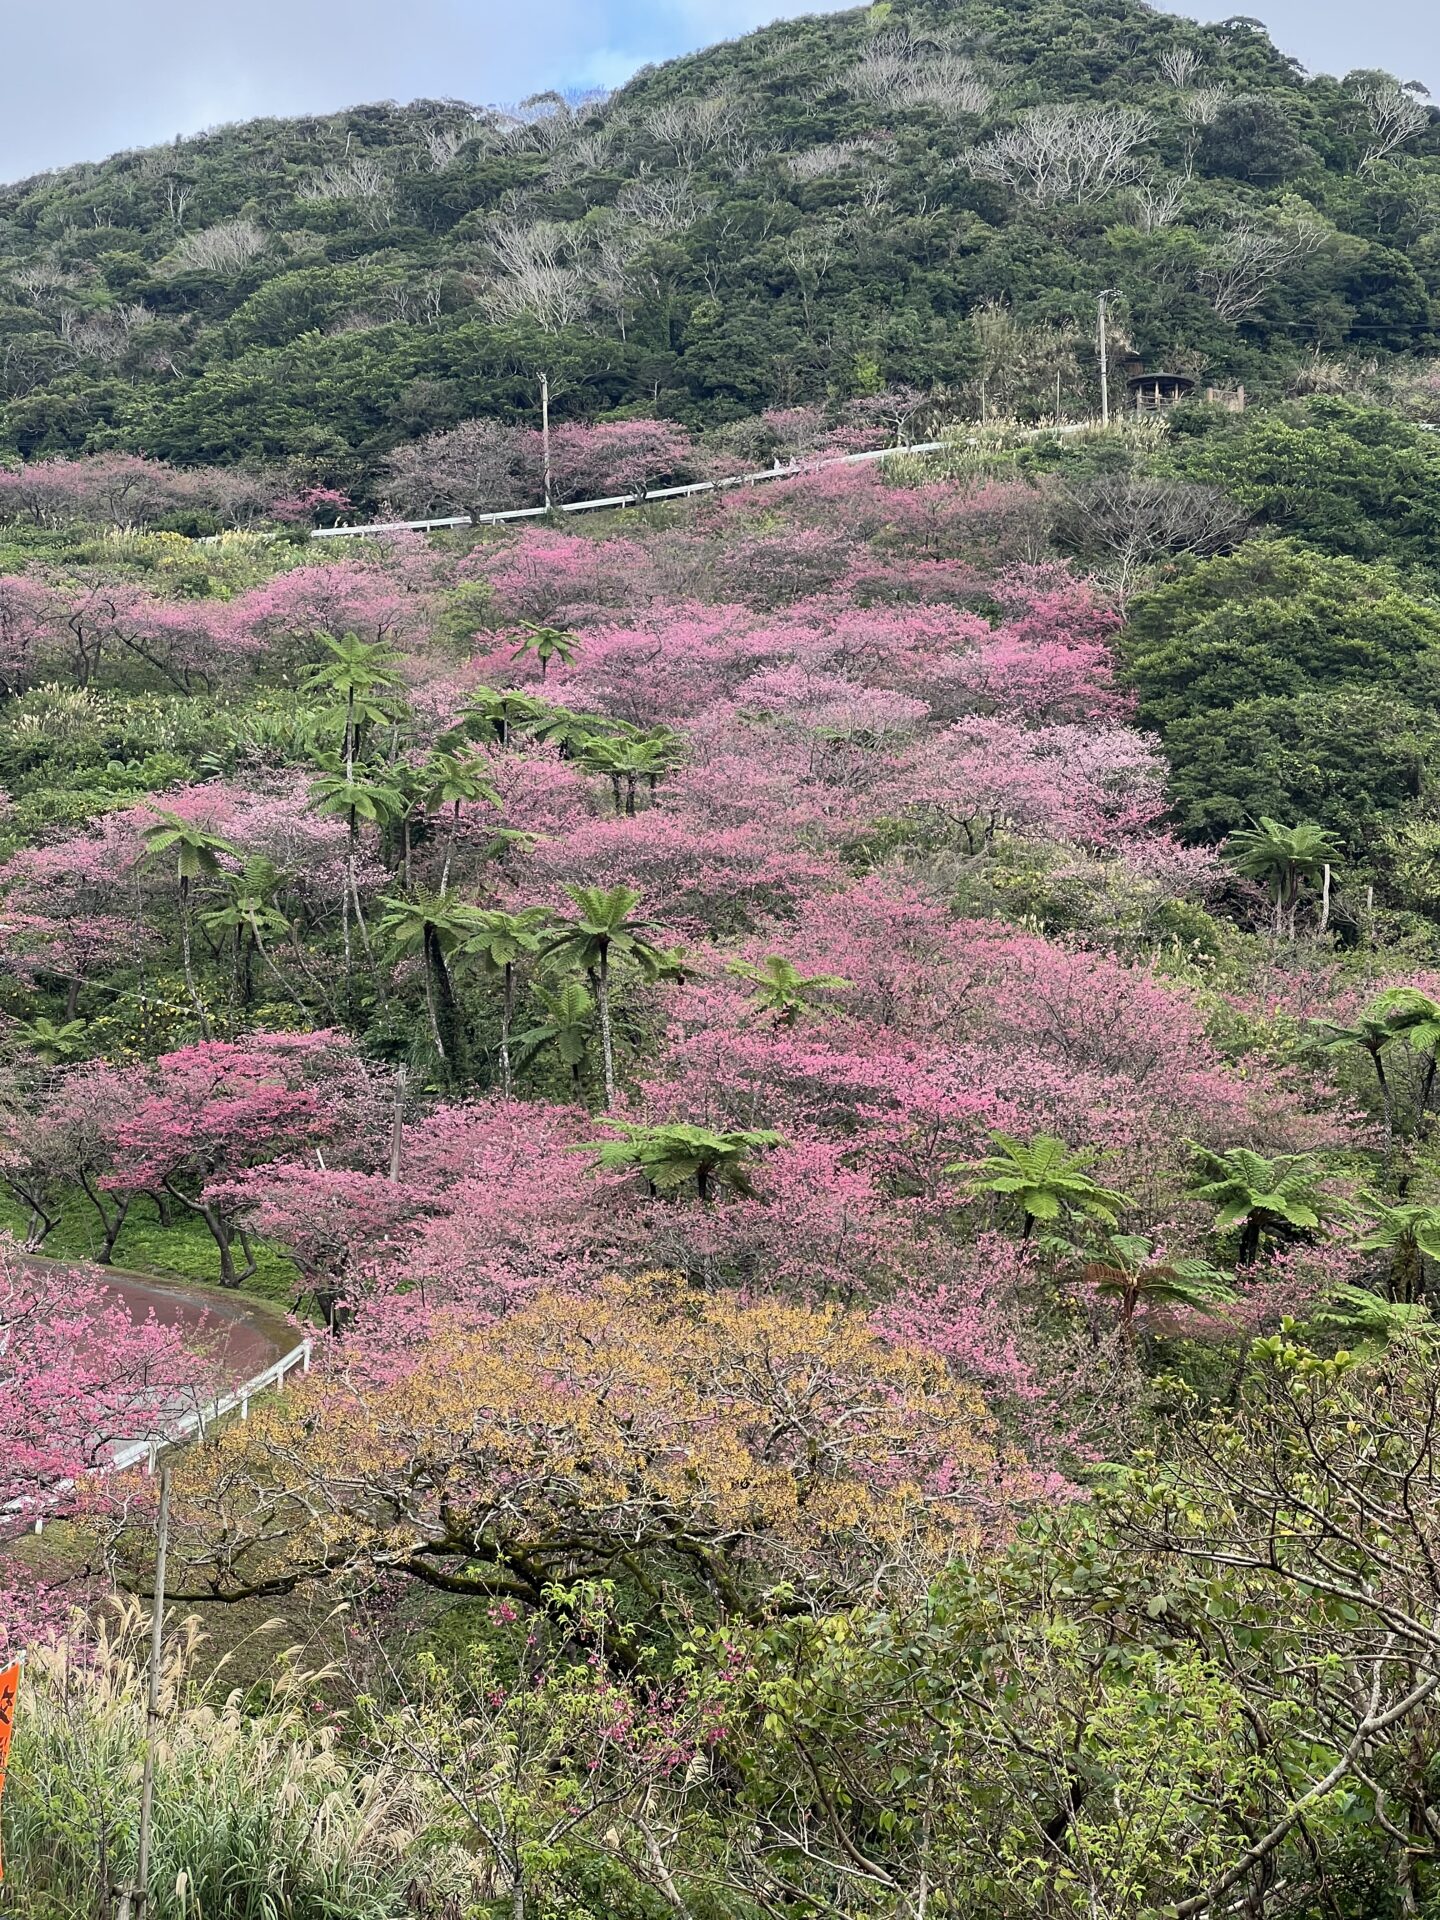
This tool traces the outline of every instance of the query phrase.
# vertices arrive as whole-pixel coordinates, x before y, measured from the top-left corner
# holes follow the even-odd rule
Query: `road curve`
[[[226,1374],[237,1383],[257,1376],[297,1344],[297,1336],[277,1309],[244,1296],[211,1286],[77,1261],[27,1254],[23,1264],[39,1273],[55,1276],[78,1271],[103,1283],[111,1297],[122,1302],[138,1325],[149,1317],[215,1344]]]

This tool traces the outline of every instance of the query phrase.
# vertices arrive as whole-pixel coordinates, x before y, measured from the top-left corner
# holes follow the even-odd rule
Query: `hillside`
[[[25,1655],[3,1801],[4,1910],[16,1920],[111,1920],[141,1879],[151,1920],[1433,1920],[1440,1906],[1440,118],[1384,75],[1306,79],[1246,20],[1204,29],[1127,4],[882,5],[787,25],[638,76],[612,100],[483,114],[447,101],[244,127],[24,183],[3,195],[5,432],[0,503],[0,1660]],[[228,1353],[106,1287],[117,1267],[290,1320],[310,1362],[227,1416]],[[1164,413],[1097,415],[1096,298],[1109,289],[1112,378],[1135,356],[1199,389]],[[148,1616],[161,1561],[170,1582],[154,1725]],[[171,1473],[115,1472],[114,1442],[140,1438]],[[328,525],[378,503],[442,527]],[[662,485],[700,472],[735,482],[678,499]]]
[[[1313,361],[1349,352],[1385,362],[1430,347],[1440,292],[1440,115],[1381,75],[1307,78],[1249,21],[1202,27],[1125,0],[885,0],[873,8],[787,23],[639,75],[608,100],[540,99],[511,115],[445,102],[369,106],[310,120],[255,122],[22,182],[0,192],[0,442],[24,454],[121,446],[182,462],[286,460],[363,498],[381,457],[396,444],[478,414],[534,418],[536,370],[550,370],[560,418],[639,411],[710,425],[797,401],[858,395],[903,382],[1025,415],[1093,408],[1095,294],[1116,288],[1117,351],[1264,395],[1314,379]]]

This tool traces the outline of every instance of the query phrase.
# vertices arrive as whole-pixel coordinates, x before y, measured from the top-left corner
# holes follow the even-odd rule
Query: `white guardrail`
[[[147,1473],[153,1473],[159,1453],[193,1436],[203,1437],[206,1429],[228,1414],[238,1410],[242,1420],[248,1419],[250,1399],[272,1386],[282,1386],[287,1375],[298,1367],[304,1374],[310,1371],[312,1343],[307,1339],[263,1371],[205,1406],[180,1416],[167,1426],[164,1432],[117,1449],[108,1467],[100,1471],[126,1471],[144,1463]]]
[[[549,513],[573,514],[595,510],[624,508],[659,501],[676,499],[805,474],[836,466],[874,462],[897,456],[942,451],[955,444],[952,440],[884,448],[811,462],[801,461],[742,475],[647,491],[558,504],[549,509],[542,506],[411,521],[394,521],[313,529],[310,538],[319,540],[400,532],[500,524],[544,517]]]
[[[262,1371],[213,1401],[167,1420],[163,1428],[154,1434],[118,1447],[110,1460],[92,1470],[100,1474],[130,1471],[141,1465],[152,1475],[161,1453],[195,1436],[202,1437],[217,1421],[237,1411],[242,1420],[248,1419],[250,1399],[272,1387],[281,1388],[287,1376],[298,1368],[303,1374],[310,1371],[312,1342],[307,1339]],[[53,1502],[74,1487],[73,1479],[56,1483],[49,1496],[41,1499],[25,1497],[10,1502],[3,1511],[12,1512]],[[37,1512],[33,1530],[38,1535],[43,1529],[46,1515]]]

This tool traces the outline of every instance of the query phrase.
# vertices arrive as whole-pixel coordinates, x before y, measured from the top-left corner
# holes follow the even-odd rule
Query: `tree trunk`
[[[427,1017],[431,1036],[438,1056],[443,1062],[448,1058],[440,1030],[435,1002],[430,937],[428,933],[424,936],[423,945],[422,966]]]
[[[297,965],[315,989],[331,1023],[338,1023],[339,1017],[332,995],[306,963],[297,930],[291,927],[291,948]],[[262,940],[259,944],[262,957],[281,986],[290,997],[299,999],[290,983],[281,972]]]
[[[366,924],[358,893],[358,863],[356,859],[358,848],[358,821],[353,821],[347,859],[347,875],[349,882],[355,924],[366,959],[373,969],[374,959]]]
[[[615,1101],[615,1080],[613,1038],[610,1009],[608,951],[601,954],[598,967],[592,975],[592,983],[595,989],[600,1028],[606,1104],[607,1112],[613,1108]]]
[[[127,1194],[115,1202],[113,1213],[105,1205],[100,1190],[93,1187],[88,1170],[82,1170],[79,1175],[80,1184],[100,1220],[103,1236],[102,1249],[94,1258],[97,1265],[111,1264],[115,1245],[128,1213],[133,1196]]]
[[[246,1229],[238,1229],[238,1237],[246,1263],[242,1271],[237,1266],[234,1255],[234,1242],[236,1235],[227,1219],[216,1208],[202,1200],[193,1199],[167,1182],[167,1189],[171,1195],[202,1218],[217,1248],[219,1259],[219,1284],[228,1289],[238,1288],[255,1273],[257,1264]]]
[[[1383,1115],[1387,1132],[1393,1134],[1395,1130],[1391,1090],[1380,1053],[1376,1050],[1371,1053],[1372,1060],[1381,1094]]]
[[[514,968],[508,961],[504,967],[502,1010],[500,1044],[503,1094],[506,1100],[513,1098],[513,1080],[510,1050],[510,1036],[513,1014],[514,984]]]
[[[183,875],[179,878],[182,969],[187,991],[198,1020],[202,1039],[208,1041],[212,1036],[206,1012],[197,990],[194,977],[192,957],[190,880]]]
[[[37,1252],[57,1223],[59,1215],[50,1213],[39,1197],[22,1183],[11,1176],[7,1183],[31,1211],[23,1250],[28,1253]]]
[[[354,857],[357,838],[357,819],[353,806],[348,813],[348,833],[342,906],[342,931],[345,968],[348,982],[352,972],[353,964],[350,924],[350,901],[355,892],[354,869]],[[355,733],[354,724],[354,696],[351,692],[347,697],[344,737],[345,776],[347,784],[353,786]]]

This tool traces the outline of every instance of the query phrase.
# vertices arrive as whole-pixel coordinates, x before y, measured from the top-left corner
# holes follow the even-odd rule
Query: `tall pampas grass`
[[[390,1768],[358,1765],[345,1751],[332,1724],[317,1724],[313,1708],[324,1674],[288,1668],[262,1705],[224,1688],[224,1663],[205,1671],[203,1635],[193,1618],[172,1630],[163,1673],[147,1920],[392,1920],[416,1914],[442,1920],[465,1911],[472,1862],[450,1839],[433,1789]],[[5,1911],[19,1920],[110,1920],[118,1890],[133,1879],[145,1731],[148,1618],[136,1603],[63,1643],[33,1653],[26,1668],[4,1804]]]

